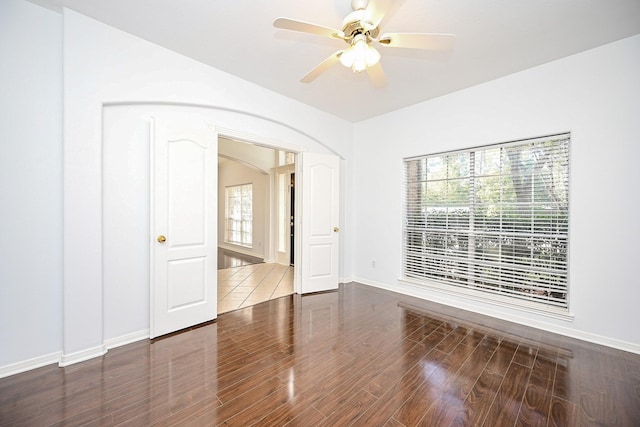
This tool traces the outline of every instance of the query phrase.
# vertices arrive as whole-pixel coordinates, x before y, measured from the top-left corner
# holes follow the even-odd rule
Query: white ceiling
[[[332,0],[314,1],[286,0],[31,0],[54,8],[63,6],[274,91],[352,122],[356,122],[564,57],[640,33],[640,0],[396,0],[380,27],[382,32],[420,32],[453,33],[457,36],[454,50],[447,55],[414,50],[380,47],[381,59],[389,84],[384,89],[374,89],[365,73],[355,73],[338,64],[309,84],[299,83],[300,78],[333,52],[346,46],[343,41],[272,28],[275,17],[288,17],[340,29],[343,18],[351,11],[351,0]]]

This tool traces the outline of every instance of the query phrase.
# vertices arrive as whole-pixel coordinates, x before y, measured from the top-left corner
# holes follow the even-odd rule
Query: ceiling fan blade
[[[324,36],[342,39],[345,37],[342,31],[327,27],[314,24],[292,19],[280,17],[273,22],[274,27],[289,30]]]
[[[338,62],[344,50],[340,50],[335,52],[323,61],[317,66],[309,72],[304,76],[302,77],[301,82],[305,83],[309,83],[316,79],[319,75],[327,70]]]
[[[379,89],[385,87],[387,84],[387,80],[381,64],[379,62],[369,67],[366,70],[374,86]]]
[[[372,22],[372,28],[377,28],[394,1],[392,0],[370,0],[366,10],[365,14],[368,20]]]
[[[406,48],[433,50],[451,50],[455,41],[455,35],[451,34],[429,33],[385,33],[377,41],[384,46]]]

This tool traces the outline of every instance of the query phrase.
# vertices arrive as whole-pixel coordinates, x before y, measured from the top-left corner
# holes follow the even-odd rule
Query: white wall
[[[640,317],[637,266],[639,258],[640,224],[637,220],[640,203],[640,169],[637,165],[640,154],[640,77],[640,35],[627,39],[357,124],[355,131],[354,205],[357,217],[355,275],[360,281],[594,341],[634,351],[640,353]],[[571,130],[570,201],[570,309],[574,321],[561,321],[538,315],[518,313],[495,306],[447,296],[441,293],[401,283],[401,230],[402,158],[406,157],[549,134]],[[437,82],[416,82],[416,84],[437,84]]]
[[[28,361],[25,368],[55,361],[61,350],[62,328],[62,78],[62,20],[59,14],[21,0],[2,0],[0,4],[0,132],[0,213],[0,362],[0,376],[23,369],[21,362]]]
[[[115,217],[112,204],[103,202],[102,186],[104,177],[112,173],[131,174],[140,178],[145,171],[141,153],[135,152],[120,169],[109,169],[113,162],[103,164],[102,128],[104,104],[106,109],[139,103],[150,105],[178,103],[208,109],[221,134],[240,139],[257,141],[295,151],[333,152],[342,156],[345,164],[352,155],[351,124],[122,32],[71,11],[64,10],[64,193],[64,349],[63,365],[103,353],[106,340],[116,340],[119,332],[134,336],[141,331],[126,332],[132,329],[149,327],[141,322],[146,307],[139,304],[126,303],[127,310],[118,310],[118,302],[132,297],[140,300],[144,284],[138,283],[133,287],[112,288],[108,284],[119,274],[117,264],[104,259],[105,242],[103,238],[103,220]],[[136,215],[142,216],[146,201],[140,200]],[[138,282],[144,280],[142,271],[137,271]],[[343,186],[342,198],[348,198],[347,189]],[[343,263],[351,258],[343,251]],[[137,306],[139,313],[131,314]]]
[[[149,320],[150,211],[150,114],[148,106],[123,106],[105,107],[103,114],[102,173],[102,259],[103,274],[102,281],[103,293],[102,298],[104,339],[107,343],[117,340],[116,345],[144,336],[148,336]]]
[[[268,235],[269,228],[270,196],[270,175],[258,171],[235,161],[228,160],[218,167],[218,245],[222,247],[261,258],[265,258],[269,254],[265,246],[269,244]],[[252,222],[253,242],[252,248],[247,248],[224,242],[225,236],[225,187],[252,183],[253,187],[253,218]]]

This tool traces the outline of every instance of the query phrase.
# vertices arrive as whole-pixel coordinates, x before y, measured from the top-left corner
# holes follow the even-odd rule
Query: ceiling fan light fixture
[[[378,63],[380,59],[380,55],[378,51],[367,43],[366,37],[356,37],[350,47],[345,50],[340,57],[340,61],[345,67],[350,68],[355,72],[359,72],[363,71],[368,67],[372,66]]]
[[[367,49],[365,59],[367,66],[372,66],[378,63],[381,57],[381,56],[377,50],[373,47],[369,45],[367,45]]]
[[[451,34],[433,33],[386,33],[379,37],[380,31],[379,27],[387,11],[396,0],[351,0],[352,12],[347,15],[343,21],[341,30],[289,18],[278,18],[273,22],[274,27],[278,28],[323,36],[341,40],[347,44],[346,48],[336,51],[309,72],[302,77],[301,82],[310,83],[320,74],[339,62],[354,72],[366,71],[375,87],[380,88],[386,86],[387,82],[380,62],[381,54],[372,46],[374,42],[387,47],[432,50],[450,50],[455,36]]]

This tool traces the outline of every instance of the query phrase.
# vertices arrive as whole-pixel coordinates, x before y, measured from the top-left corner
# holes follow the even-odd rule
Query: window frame
[[[224,242],[230,244],[247,248],[253,248],[253,182],[227,186],[225,188],[225,217]],[[240,219],[232,218],[233,214],[230,200],[234,197],[230,194],[234,189],[238,189],[240,194],[239,204],[240,206]],[[248,214],[244,209],[245,205],[243,191],[245,187],[249,187],[251,203],[251,210],[249,214],[249,219],[245,218]],[[232,237],[239,232],[239,240]],[[233,226],[239,223],[239,230]]]
[[[571,135],[569,131],[557,134],[506,142],[403,158],[402,228],[401,282],[428,288],[450,295],[462,296],[479,301],[488,302],[520,310],[544,314],[563,319],[572,319],[569,309],[569,207],[570,147]],[[565,239],[564,267],[558,286],[564,285],[564,301],[545,302],[544,298],[528,296],[518,292],[514,295],[499,289],[508,287],[503,284],[490,284],[496,288],[491,288],[486,282],[476,286],[475,277],[473,273],[463,279],[459,272],[451,274],[453,279],[438,277],[429,270],[433,267],[421,267],[421,263],[428,264],[424,257],[416,262],[409,259],[410,255],[415,255],[415,248],[422,249],[423,254],[434,247],[427,246],[428,236],[435,230],[427,228],[428,209],[435,209],[439,207],[426,201],[426,189],[409,188],[411,184],[435,182],[426,178],[426,163],[430,159],[443,158],[459,155],[469,155],[472,160],[476,153],[499,149],[502,157],[503,150],[508,149],[514,150],[520,147],[534,147],[549,141],[557,141],[552,150],[560,150],[564,156],[562,167],[564,191],[565,198],[561,208],[566,209],[563,226]],[[476,265],[478,250],[474,239],[483,232],[474,227],[474,220],[469,220],[467,248],[470,254],[466,260],[469,270],[475,271],[480,267],[486,268],[486,262],[480,261]],[[469,208],[468,218],[474,218],[477,206],[481,204],[476,199],[475,183],[482,175],[476,174],[475,165],[471,160],[469,168]],[[425,170],[417,173],[424,173],[424,179],[410,180],[409,164],[424,160]],[[416,207],[420,208],[422,231],[416,226],[415,217],[410,228],[410,215],[416,216]],[[444,234],[465,233],[464,229],[449,228],[448,223],[442,230]],[[506,263],[500,258],[497,269],[515,268],[515,264]],[[415,239],[416,233],[422,233],[423,237],[419,245],[415,246],[415,240],[409,241],[411,236]],[[532,197],[531,208],[535,213],[536,200]],[[454,179],[447,176],[443,181],[447,184]],[[465,257],[447,259],[460,262]],[[538,293],[543,286],[533,285]],[[554,294],[547,288],[550,301]],[[520,270],[517,274],[524,275],[526,270]],[[419,191],[418,201],[408,199],[415,199]],[[447,212],[451,207],[445,203]],[[497,233],[502,236],[501,228]],[[531,180],[535,176],[531,171]],[[431,254],[431,260],[437,258]],[[530,260],[536,260],[532,254]],[[535,292],[531,288],[530,295]]]

